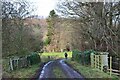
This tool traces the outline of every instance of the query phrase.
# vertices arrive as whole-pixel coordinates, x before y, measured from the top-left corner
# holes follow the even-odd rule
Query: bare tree
[[[80,31],[82,35],[80,36],[84,39],[82,41],[86,41],[89,43],[89,47],[91,45],[94,45],[90,47],[92,48],[91,49],[102,51],[108,51],[112,54],[114,55],[118,55],[119,49],[119,34],[120,30],[118,26],[119,26],[120,22],[119,23],[120,15],[119,11],[120,3],[120,2],[111,3],[95,2],[91,2],[86,3],[71,1],[66,0],[66,1],[61,2],[58,4],[58,8],[56,10],[60,13],[68,17],[73,18],[78,21],[79,21],[80,25]],[[83,43],[85,42],[81,42]]]
[[[39,45],[39,46],[36,47],[40,49],[40,46],[39,41],[38,43],[38,38],[33,36],[36,36],[34,35],[33,34],[33,28],[29,26],[25,26],[24,23],[25,23],[25,19],[29,16],[30,16],[31,12],[35,9],[31,8],[31,4],[30,4],[26,1],[21,0],[19,1],[8,1],[10,2],[6,1],[3,1],[2,4],[2,25],[3,23],[2,28],[2,35],[3,39],[2,37],[3,52],[3,56],[7,56],[15,54],[16,55],[29,53],[27,52],[32,51],[37,51],[34,49],[32,50],[31,47],[31,46],[35,46],[37,45],[39,44]],[[35,39],[33,40],[32,38],[33,38]],[[41,43],[40,39],[39,40]],[[33,41],[31,42],[32,39]],[[37,43],[36,41],[37,39]]]

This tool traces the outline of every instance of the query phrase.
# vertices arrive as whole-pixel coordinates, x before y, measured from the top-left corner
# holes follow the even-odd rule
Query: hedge
[[[72,53],[72,60],[74,60],[81,63],[81,64],[88,65],[90,64],[90,55],[91,53],[95,53],[95,51],[91,50],[82,51],[82,52],[78,50],[73,50]]]

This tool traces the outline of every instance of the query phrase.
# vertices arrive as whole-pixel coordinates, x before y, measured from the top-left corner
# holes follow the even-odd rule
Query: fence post
[[[96,55],[96,68],[98,68],[98,55]]]
[[[110,77],[112,73],[112,57],[110,55]]]
[[[18,68],[18,63],[19,57],[17,60],[17,70]]]
[[[100,65],[99,58],[99,54],[98,56],[98,70]]]
[[[95,54],[91,53],[91,67],[94,67],[94,55]]]
[[[10,69],[13,70],[13,65],[11,57],[10,60]]]
[[[96,67],[96,54],[95,56],[95,69]]]
[[[101,71],[103,71],[103,64],[102,55],[101,58]]]
[[[119,57],[118,63],[119,69],[118,70],[120,71],[120,59]],[[119,73],[120,73],[120,72],[119,72]]]

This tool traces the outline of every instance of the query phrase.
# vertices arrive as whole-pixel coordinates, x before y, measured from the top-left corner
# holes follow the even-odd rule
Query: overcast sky
[[[33,6],[37,9],[33,12],[36,14],[40,16],[47,17],[48,16],[50,11],[54,9],[56,5],[58,0],[29,0],[27,1],[34,3],[32,4],[36,6]]]

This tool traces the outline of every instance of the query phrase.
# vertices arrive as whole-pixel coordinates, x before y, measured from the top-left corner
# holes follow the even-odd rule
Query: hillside
[[[41,19],[33,18],[26,18],[24,24],[24,25],[31,26],[33,27],[35,32],[41,34],[43,37],[42,36],[43,40],[46,38],[47,30],[47,24],[45,19]]]
[[[55,21],[54,27],[52,28],[54,28],[52,38],[50,44],[45,47],[45,50],[49,52],[52,52],[56,51],[54,52],[58,51],[56,52],[63,51],[65,49],[67,49],[72,50],[76,48],[76,49],[80,49],[81,47],[81,36],[79,36],[80,32],[79,30],[78,32],[78,30],[80,26],[76,26],[80,24],[76,23],[78,21],[74,21],[74,19],[59,18],[58,17]]]

